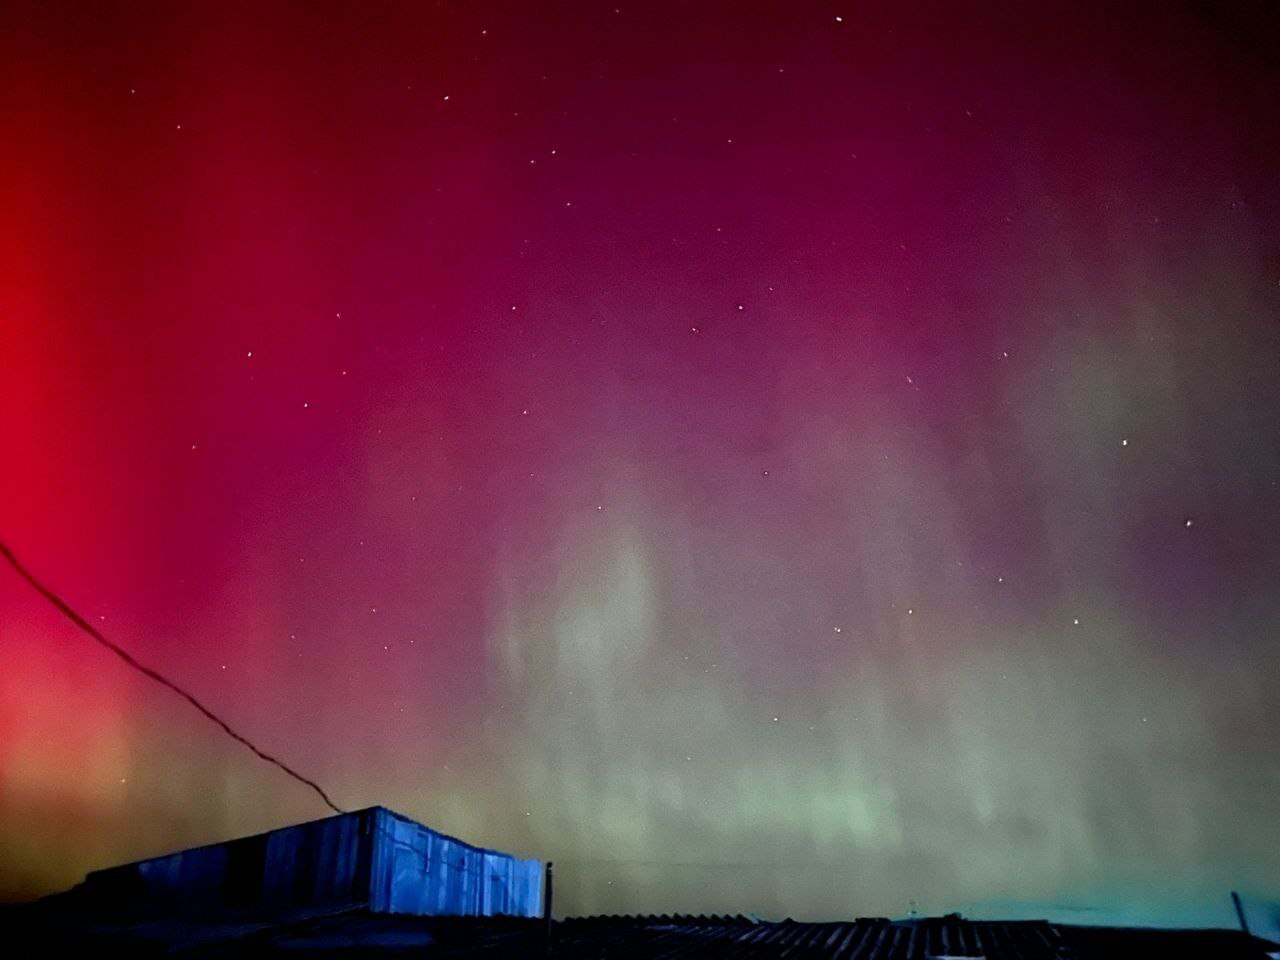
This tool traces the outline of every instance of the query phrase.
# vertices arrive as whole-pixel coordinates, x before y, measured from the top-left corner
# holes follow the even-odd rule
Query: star
[[[1192,527],[1194,521],[1190,518],[1185,520],[1185,527],[1188,528]]]

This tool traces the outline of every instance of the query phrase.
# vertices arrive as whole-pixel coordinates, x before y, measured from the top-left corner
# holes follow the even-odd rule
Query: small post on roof
[[[553,870],[553,865],[552,861],[547,861],[544,870],[543,899],[543,915],[546,953],[549,955],[551,951],[552,933]]]
[[[1238,893],[1233,890],[1231,895],[1241,929],[1246,935],[1250,934],[1241,899]]]

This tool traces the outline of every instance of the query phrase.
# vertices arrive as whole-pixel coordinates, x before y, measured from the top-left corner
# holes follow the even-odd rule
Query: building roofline
[[[188,852],[214,848],[267,836],[281,831],[320,823],[345,817],[353,817],[378,812],[388,815],[398,820],[428,831],[437,836],[475,852],[502,856],[522,860],[536,860],[537,858],[524,857],[505,851],[475,845],[446,833],[382,805],[373,805],[363,808],[283,825],[254,833],[245,834],[217,841],[189,846],[96,869],[86,873],[85,880],[95,876],[157,860],[161,860]]]

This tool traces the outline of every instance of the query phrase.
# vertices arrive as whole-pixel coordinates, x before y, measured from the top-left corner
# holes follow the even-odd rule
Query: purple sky
[[[1126,918],[1231,923],[1229,888],[1280,897],[1279,713],[1280,319],[1280,42],[1254,4],[1158,4],[1142,15],[1056,4],[941,6],[804,3],[110,3],[15,3],[0,18],[0,538],[114,639],[182,683],[352,808],[379,802],[472,841],[554,860],[565,911],[754,912],[802,917],[939,911],[998,901],[1107,906]],[[313,795],[237,747],[175,697],[128,671],[8,575],[0,576],[0,897],[66,887],[94,867],[325,814]]]

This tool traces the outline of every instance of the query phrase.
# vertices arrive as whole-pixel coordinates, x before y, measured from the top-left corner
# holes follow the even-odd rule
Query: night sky
[[[1280,44],[1262,4],[1010,5],[605,2],[601,3],[5,3],[0,18],[0,538],[110,637],[191,690],[351,808],[381,803],[474,842],[555,860],[560,912],[713,911],[820,917],[995,909],[1014,900],[1135,920],[1232,923],[1228,889],[1280,897],[1280,428]],[[7,569],[0,569],[0,898],[19,898],[71,885],[88,869],[327,814],[315,795],[237,746],[186,704],[93,644]]]

